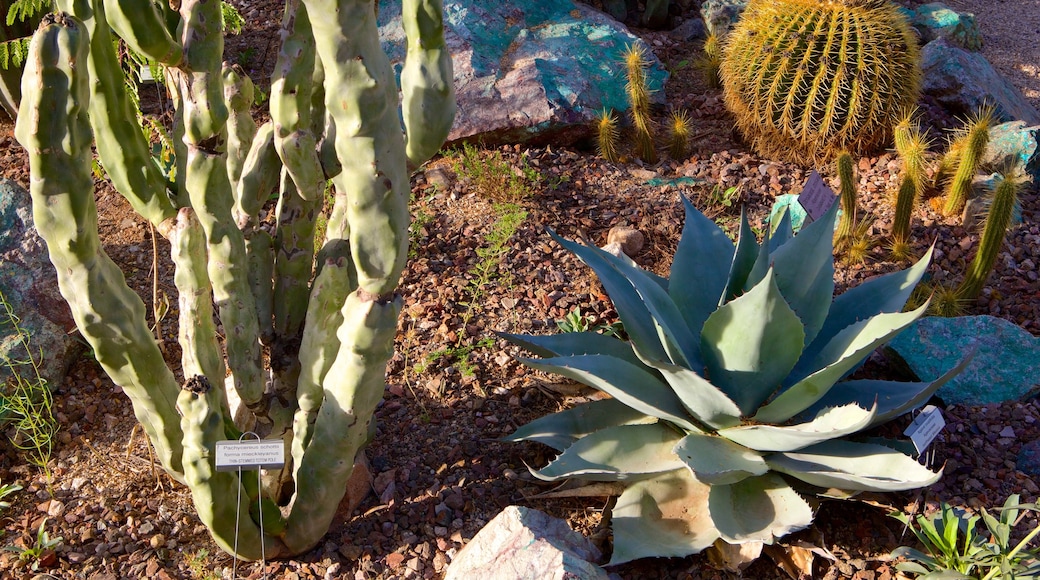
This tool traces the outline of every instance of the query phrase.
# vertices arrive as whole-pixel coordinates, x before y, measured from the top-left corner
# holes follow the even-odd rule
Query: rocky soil
[[[587,399],[590,390],[521,368],[511,357],[519,352],[496,337],[495,332],[556,333],[557,322],[577,307],[592,326],[614,322],[616,313],[589,272],[548,237],[546,228],[602,245],[611,226],[626,225],[643,232],[646,242],[635,261],[665,275],[683,223],[679,194],[730,228],[745,206],[754,225],[761,229],[775,194],[799,192],[808,170],[755,157],[737,141],[718,92],[705,86],[687,63],[696,51],[659,32],[641,32],[675,74],[669,89],[669,106],[690,110],[697,134],[690,156],[647,165],[632,158],[617,164],[601,161],[587,145],[535,148],[509,145],[483,153],[491,164],[497,154],[511,167],[528,167],[541,176],[530,184],[530,194],[517,196],[458,174],[451,156],[435,161],[413,178],[413,255],[401,285],[405,307],[387,377],[387,391],[377,413],[379,431],[368,451],[374,490],[352,514],[341,510],[322,545],[291,561],[235,564],[214,545],[195,515],[188,492],[158,470],[135,423],[129,403],[86,355],[55,392],[55,414],[61,427],[48,479],[9,448],[0,460],[0,481],[24,485],[0,516],[0,544],[30,548],[45,517],[48,534],[64,540],[38,562],[44,578],[231,578],[316,578],[439,578],[457,551],[505,506],[519,503],[560,516],[610,550],[603,516],[608,499],[538,499],[533,496],[551,489],[529,476],[525,465],[543,465],[552,455],[535,444],[505,444],[497,440],[527,421]],[[911,539],[881,506],[917,511],[942,500],[972,509],[1000,505],[1011,492],[1035,502],[1040,489],[1014,462],[1020,447],[1040,437],[1036,400],[981,407],[952,406],[944,409],[948,426],[933,447],[935,465],[945,465],[944,479],[928,490],[868,498],[868,502],[825,502],[818,508],[818,526],[787,538],[821,547],[812,576],[817,578],[884,579],[898,577],[886,554]],[[982,298],[969,306],[970,313],[999,315],[1040,336],[1038,193],[1035,188],[1022,193],[1024,225],[1013,230]],[[152,231],[106,183],[96,185],[103,243],[147,304],[152,302]],[[899,164],[891,152],[858,159],[859,191],[879,242],[864,264],[839,264],[838,285],[843,288],[901,266],[888,260],[883,241],[891,220],[890,192],[896,186]],[[914,249],[921,253],[935,240],[937,255],[929,273],[934,281],[958,281],[974,252],[980,234],[936,214],[926,205],[915,214]],[[229,40],[229,50],[245,61],[254,78],[263,78],[273,65],[279,2],[238,2],[249,23],[244,37]],[[635,563],[613,569],[622,578],[730,578],[702,556]],[[482,250],[493,245],[502,201],[517,203],[527,215],[503,245],[486,281],[478,273]],[[28,185],[27,162],[7,123],[0,125],[0,175]],[[12,551],[0,555],[0,570],[14,578],[36,574]],[[161,292],[175,296],[165,242],[157,240]],[[787,578],[767,557],[743,573],[752,579]],[[160,323],[171,360],[177,359],[173,312]],[[889,375],[894,372],[879,356],[863,372]],[[886,427],[892,433],[906,426],[905,418]]]

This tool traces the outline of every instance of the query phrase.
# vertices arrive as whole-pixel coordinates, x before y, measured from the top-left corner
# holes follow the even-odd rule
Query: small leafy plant
[[[508,340],[544,358],[519,360],[533,369],[557,373],[607,393],[610,397],[537,419],[508,436],[508,441],[535,440],[556,449],[561,455],[532,474],[546,482],[571,478],[622,483],[624,488],[612,513],[614,547],[610,565],[646,557],[686,556],[721,542],[732,544],[766,543],[810,525],[815,513],[803,494],[842,498],[863,491],[898,491],[929,485],[941,477],[890,445],[854,440],[856,434],[922,405],[939,387],[962,369],[967,360],[934,381],[913,383],[873,380],[842,380],[870,354],[924,314],[925,306],[910,312],[900,311],[926,269],[931,253],[909,269],[874,278],[834,298],[832,238],[837,205],[795,237],[788,218],[760,245],[743,215],[736,244],[714,223],[684,199],[687,220],[667,279],[641,269],[630,260],[552,235],[594,270],[614,304],[629,340],[623,341],[590,331],[543,336],[502,335]]]
[[[18,554],[19,559],[25,562],[31,562],[30,568],[34,571],[38,570],[41,559],[49,550],[52,550],[63,543],[63,537],[56,537],[52,538],[46,530],[47,518],[44,518],[39,526],[34,543],[30,546],[21,546],[17,545],[7,546],[4,549]]]
[[[998,516],[991,515],[984,507],[981,515],[971,515],[944,502],[938,511],[930,517],[919,515],[913,518],[901,511],[890,515],[908,527],[926,550],[924,552],[907,546],[900,547],[892,552],[891,557],[907,559],[896,566],[898,570],[916,575],[919,580],[951,579],[1023,579],[1040,577],[1040,551],[1027,547],[1040,531],[1040,524],[1014,545],[1011,539],[1011,531],[1022,519],[1025,511],[1038,511],[1036,504],[1020,504],[1020,495],[1014,494],[1008,497]],[[978,521],[983,522],[989,535],[979,534]]]
[[[7,384],[0,394],[0,423],[11,423],[16,431],[11,440],[12,444],[25,453],[29,462],[42,470],[49,479],[48,463],[51,457],[54,439],[58,426],[52,412],[52,394],[46,380],[41,375],[42,353],[34,354],[30,335],[22,328],[19,318],[4,295],[0,292],[0,306],[3,310],[0,314],[0,327],[9,327],[25,358],[6,358],[2,362],[11,374]]]

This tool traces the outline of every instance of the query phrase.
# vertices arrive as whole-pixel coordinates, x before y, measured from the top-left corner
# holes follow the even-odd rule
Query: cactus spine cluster
[[[380,398],[401,300],[394,294],[408,250],[408,171],[436,152],[451,125],[455,107],[450,57],[444,48],[440,0],[404,0],[402,16],[409,49],[402,75],[404,132],[399,119],[397,87],[388,58],[380,48],[372,3],[361,0],[287,1],[282,44],[271,88],[271,122],[257,128],[248,114],[250,83],[239,70],[222,65],[223,43],[219,2],[182,0],[177,8],[145,2],[144,8],[122,0],[58,0],[59,13],[48,17],[32,40],[15,135],[29,153],[34,214],[78,326],[105,371],[129,398],[167,473],[190,488],[199,515],[220,547],[244,559],[294,555],[314,547],[329,527]],[[177,285],[183,386],[166,364],[146,322],[144,305],[99,243],[91,173],[91,150],[94,143],[115,187],[170,243]],[[148,146],[127,100],[110,29],[136,51],[164,65],[176,113],[177,184],[172,196],[148,154]],[[245,428],[284,442],[292,458],[281,472],[266,473],[261,487],[254,478],[214,469],[215,442],[238,437]],[[326,176],[333,177],[337,194],[324,246],[315,249],[314,233]],[[273,232],[260,225],[259,211],[276,185],[280,196]],[[217,343],[213,304],[224,330],[224,346]]]
[[[630,112],[637,151],[640,158],[647,162],[654,163],[657,158],[653,135],[653,121],[650,115],[650,92],[647,80],[646,70],[649,66],[645,48],[640,44],[632,44],[625,54],[625,62],[627,82],[626,91],[630,106]]]
[[[824,163],[843,149],[858,155],[883,145],[900,112],[917,101],[921,83],[918,46],[907,20],[892,3],[882,0],[752,0],[734,30],[726,37],[721,69],[725,102],[749,143],[762,155],[787,161]]]

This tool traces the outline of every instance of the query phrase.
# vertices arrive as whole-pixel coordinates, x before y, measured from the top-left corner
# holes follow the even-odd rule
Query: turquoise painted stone
[[[952,367],[974,350],[974,357],[965,370],[941,387],[936,394],[948,404],[982,405],[1020,399],[1034,395],[1040,390],[1040,340],[1009,321],[991,316],[971,316],[952,318],[930,317],[919,320],[890,342],[888,348],[894,350],[920,380],[933,380]]]
[[[1040,125],[1030,126],[1023,121],[1014,121],[996,126],[990,130],[990,139],[983,157],[983,164],[996,168],[1012,167],[1025,171],[1032,179],[1034,183],[1040,183],[1040,148],[1038,144],[1040,140]]]
[[[983,39],[974,15],[970,13],[960,13],[939,2],[935,2],[920,6],[910,15],[911,23],[920,33],[924,42],[929,42],[938,38],[943,38],[954,45],[967,50],[976,51],[981,50]]]
[[[651,63],[647,76],[653,99],[662,100],[668,72],[641,40],[609,16],[582,3],[569,0],[520,0],[514,3],[497,0],[445,0],[445,41],[452,55],[458,110],[448,140],[479,139],[486,144],[510,142],[565,144],[589,136],[591,123],[604,107],[620,112],[628,109],[625,87],[624,54],[630,45],[643,45]],[[381,0],[379,8],[380,39],[398,75],[403,65],[406,46],[400,19],[401,0]]]

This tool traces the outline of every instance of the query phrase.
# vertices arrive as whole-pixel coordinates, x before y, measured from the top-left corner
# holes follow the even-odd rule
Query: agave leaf
[[[754,267],[759,250],[759,246],[755,236],[749,225],[745,209],[742,207],[739,235],[729,273],[727,287],[718,305],[724,304],[743,292],[750,273]]]
[[[698,481],[712,485],[736,483],[748,477],[762,475],[768,472],[769,468],[760,454],[747,448],[720,437],[697,433],[690,433],[675,445],[674,452],[690,469]]]
[[[692,333],[698,334],[706,319],[717,307],[728,283],[730,267],[735,250],[734,245],[720,227],[697,210],[685,196],[681,196],[685,210],[685,221],[680,241],[673,259],[669,280],[669,293],[682,315]]]
[[[735,426],[740,423],[741,411],[737,404],[717,387],[690,369],[662,363],[658,363],[653,366],[664,377],[689,413],[700,421],[716,429]]]
[[[601,354],[615,357],[638,366],[645,366],[634,352],[630,343],[607,335],[589,331],[591,332],[567,332],[549,335],[523,335],[503,333],[497,335],[539,356],[548,358],[553,357],[589,354]]]
[[[867,379],[838,382],[818,401],[801,415],[813,414],[825,407],[853,403],[864,406],[877,402],[877,413],[867,428],[880,425],[921,406],[944,384],[962,371],[970,362],[974,354],[973,350],[954,367],[933,381],[929,382],[907,382]]]
[[[790,426],[750,425],[718,430],[719,435],[748,448],[764,452],[780,452],[793,451],[860,431],[870,424],[875,415],[876,406],[868,410],[854,404],[850,404],[840,407],[824,408],[811,422]]]
[[[772,238],[768,229],[762,242],[758,247],[758,251],[754,263],[749,271],[742,288],[742,292],[746,292],[761,283],[771,268],[771,250],[772,246],[771,242]]]
[[[789,386],[808,376],[823,366],[819,359],[820,353],[837,334],[854,323],[865,320],[882,313],[901,311],[914,288],[926,271],[934,248],[930,248],[926,254],[910,268],[874,278],[846,291],[834,299],[824,323],[816,337],[806,348],[801,359],[785,382],[785,386]]]
[[[780,291],[787,303],[799,316],[805,328],[805,344],[810,344],[824,323],[832,301],[834,289],[833,246],[833,226],[839,204],[834,203],[824,216],[804,227],[799,234],[772,251],[770,257]]]
[[[634,344],[639,343],[640,357],[654,360],[667,360],[668,356],[659,338],[657,329],[647,308],[629,281],[608,262],[602,257],[602,251],[567,240],[549,230],[550,235],[563,247],[576,255],[595,272],[615,307],[628,335]]]
[[[941,472],[932,472],[910,457],[883,445],[838,440],[821,443],[797,452],[770,455],[765,459],[772,469],[789,475],[816,486],[849,490],[886,492],[913,489],[930,485],[941,477]]]
[[[682,557],[699,552],[712,545],[719,535],[712,522],[708,509],[709,486],[701,483],[685,468],[660,474],[648,479],[633,482],[618,499],[612,514],[614,545],[613,555],[608,565],[612,566],[647,557]]]
[[[505,441],[516,442],[525,440],[541,442],[557,450],[562,451],[586,435],[605,428],[623,425],[647,423],[656,421],[656,419],[638,411],[616,399],[610,398],[585,403],[566,410],[541,417],[522,426],[512,434],[501,439]]]
[[[881,314],[854,324],[839,332],[821,352],[819,358],[826,366],[782,392],[772,401],[760,409],[753,419],[757,422],[775,424],[782,423],[813,405],[825,395],[835,383],[880,345],[885,343],[925,313],[928,307],[927,303],[915,311]]]
[[[809,526],[813,519],[813,512],[808,503],[777,474],[768,474],[747,478],[737,483],[728,485],[712,485],[709,497],[709,508],[712,519],[722,538],[731,543],[741,543],[751,541],[759,541],[770,544],[777,538]]]
[[[769,227],[769,251],[771,252],[776,250],[794,237],[793,225],[790,213],[785,206],[779,223],[774,227]]]
[[[663,423],[628,425],[606,428],[587,435],[568,447],[554,460],[539,470],[530,470],[534,476],[545,481],[553,481],[566,478],[577,478],[593,481],[623,481],[642,477],[651,474],[674,470],[686,465],[671,451],[682,436],[664,424]]]
[[[796,362],[802,350],[804,337],[801,320],[782,298],[771,269],[762,282],[738,298],[722,306],[709,317],[704,326],[701,338],[701,350],[712,381],[737,404],[744,414],[750,414],[777,389]]]
[[[615,306],[629,336],[633,347],[643,361],[659,360],[689,366],[697,361],[696,343],[692,334],[686,326],[676,306],[664,289],[641,269],[600,249],[565,240],[550,230],[550,234],[562,246],[575,254],[596,273]]]
[[[699,365],[698,341],[687,325],[676,303],[666,289],[657,281],[658,277],[639,267],[626,256],[622,258],[603,251],[605,259],[609,262],[629,281],[645,304],[652,317],[658,333],[672,363],[684,365],[693,368]],[[634,342],[632,346],[638,350],[639,344]]]
[[[672,422],[686,430],[699,431],[687,418],[685,409],[671,387],[658,377],[635,365],[614,357],[603,355],[576,355],[576,356],[541,359],[517,359],[523,364],[535,369],[551,373],[556,373],[583,383],[606,393],[625,404],[642,413]]]

